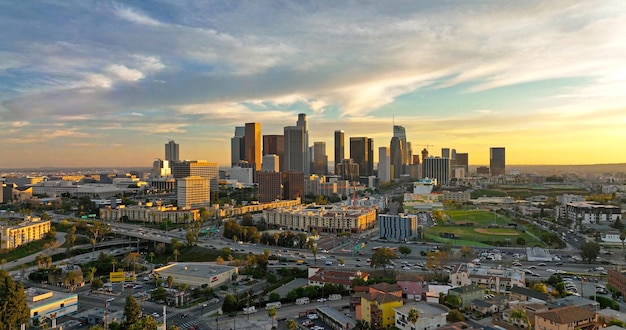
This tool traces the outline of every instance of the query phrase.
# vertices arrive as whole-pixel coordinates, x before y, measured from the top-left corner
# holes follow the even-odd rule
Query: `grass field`
[[[479,247],[498,246],[517,246],[517,239],[521,237],[526,242],[526,246],[545,246],[536,236],[515,228],[508,227],[509,224],[514,222],[500,215],[493,212],[478,210],[452,210],[444,212],[448,215],[451,225],[444,224],[428,228],[425,232],[426,240],[444,243],[450,243],[456,245],[463,245]],[[443,233],[455,234],[456,239],[442,238]],[[495,224],[500,228],[487,228]],[[465,226],[464,223],[473,223],[473,226]]]

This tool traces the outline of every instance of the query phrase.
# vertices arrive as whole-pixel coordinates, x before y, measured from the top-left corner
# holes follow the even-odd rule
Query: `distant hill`
[[[616,164],[597,164],[575,165],[506,165],[506,170],[508,174],[511,170],[517,170],[524,174],[553,175],[557,175],[570,173],[581,174],[587,174],[622,173],[626,175],[626,163],[618,163]],[[475,165],[469,167],[470,173],[475,173],[477,167],[482,166],[489,166],[487,165]]]

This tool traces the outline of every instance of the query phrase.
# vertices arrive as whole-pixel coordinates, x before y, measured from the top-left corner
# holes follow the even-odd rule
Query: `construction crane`
[[[424,146],[428,151],[429,147],[433,147],[435,145],[426,144],[428,145],[421,145]]]

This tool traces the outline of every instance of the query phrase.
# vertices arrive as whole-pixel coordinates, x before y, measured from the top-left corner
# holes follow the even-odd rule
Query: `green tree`
[[[178,249],[174,249],[172,253],[175,259],[175,262],[179,262],[177,260],[180,253]]]
[[[227,312],[225,313],[236,311],[239,309],[239,305],[236,298],[233,295],[229,294],[225,297],[222,307],[223,312]]]
[[[279,293],[275,292],[271,292],[269,296],[269,301],[272,302],[280,301],[281,298]]]
[[[274,321],[277,315],[277,312],[275,308],[273,307],[272,307],[266,312],[268,312],[268,316],[272,319],[272,328],[274,328]]]
[[[135,298],[131,295],[126,297],[126,302],[123,313],[126,325],[131,325],[137,322],[141,317],[141,311],[140,307]]]
[[[408,247],[403,245],[400,245],[398,248],[398,252],[406,256],[407,255],[409,255],[412,251],[411,252],[411,248]]]
[[[446,320],[451,323],[459,322],[464,321],[464,317],[462,313],[457,309],[453,309],[452,311],[451,309],[446,317]]]
[[[515,321],[516,324],[523,325],[527,328],[529,329],[531,328],[531,324],[525,309],[514,309],[513,311],[512,309],[510,316],[510,320]]]
[[[599,254],[600,250],[600,245],[595,242],[590,241],[583,243],[580,247],[580,254],[581,258],[589,263],[595,261]]]
[[[168,287],[168,288],[172,288],[174,282],[174,278],[170,275],[171,276],[168,276],[166,280]]]
[[[376,268],[383,268],[391,264],[392,260],[398,258],[394,251],[389,248],[384,247],[379,249],[372,254],[370,263],[371,267]]]
[[[540,282],[538,283],[537,283],[532,286],[532,290],[542,293],[546,294],[548,293],[547,288],[545,283]]]
[[[9,273],[4,270],[0,270],[0,329],[18,329],[23,324],[28,324],[30,318],[29,309],[26,300],[26,296],[22,282],[14,282]]]

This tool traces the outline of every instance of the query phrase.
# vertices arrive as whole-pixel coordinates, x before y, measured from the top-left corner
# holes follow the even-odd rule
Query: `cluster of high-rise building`
[[[265,193],[265,198],[269,200],[280,195],[277,188],[281,181],[287,178],[285,173],[292,177],[296,173],[301,173],[305,178],[312,174],[328,176],[337,180],[345,180],[367,184],[372,181],[368,178],[375,177],[381,182],[389,182],[395,180],[425,178],[435,178],[439,184],[448,185],[451,179],[464,177],[468,173],[469,157],[467,153],[457,153],[455,149],[443,148],[440,156],[429,155],[428,148],[424,148],[419,155],[414,155],[404,127],[399,125],[393,125],[393,136],[388,146],[379,147],[377,169],[374,163],[374,140],[368,136],[349,137],[348,144],[349,157],[346,157],[346,137],[343,130],[334,130],[334,164],[330,172],[325,142],[314,142],[310,145],[306,114],[299,114],[295,126],[284,126],[283,135],[261,135],[261,123],[247,123],[243,126],[235,128],[235,135],[231,140],[231,165],[235,168],[248,168],[255,183],[262,189],[262,184],[270,182],[276,185]],[[491,159],[489,172],[493,175],[503,175],[505,168],[504,148],[491,148]]]
[[[219,190],[219,175],[218,164],[202,160],[180,160],[179,145],[171,140],[165,145],[165,158],[154,160],[151,176],[149,183],[151,188],[164,191],[175,191],[177,198],[177,204],[179,208],[184,209],[195,208],[205,206],[210,207],[210,192]]]
[[[438,184],[448,185],[452,178],[463,178],[468,172],[468,153],[457,153],[455,149],[442,148],[439,156],[430,155],[427,146],[418,154],[414,154],[404,126],[393,125],[393,135],[388,146],[378,147],[378,165],[374,161],[374,139],[365,136],[347,137],[342,129],[334,131],[334,165],[330,167],[325,142],[310,142],[306,114],[300,113],[294,125],[283,127],[283,134],[262,135],[260,122],[250,122],[235,128],[235,133],[231,140],[231,163],[230,178],[244,184],[258,184],[260,202],[269,202],[279,199],[296,199],[307,194],[306,182],[311,175],[315,175],[317,184],[327,195],[347,193],[332,187],[344,187],[356,182],[367,185],[375,184],[376,180],[383,182],[424,178],[435,178]],[[165,146],[165,157],[154,161],[150,184],[152,188],[177,192],[179,208],[208,206],[211,191],[218,191],[218,164],[200,160],[180,160],[179,144],[169,141]],[[504,148],[491,148],[490,174],[495,175],[504,174],[505,165]]]

